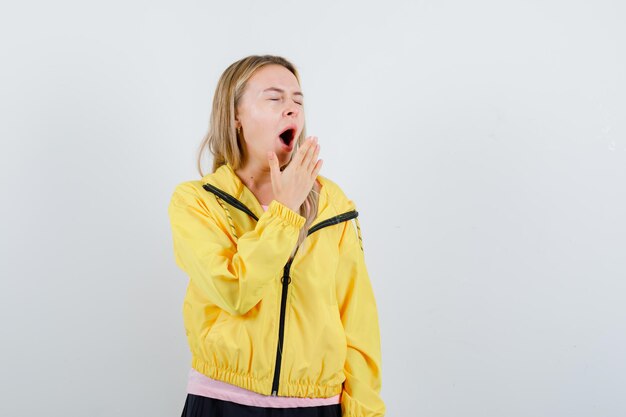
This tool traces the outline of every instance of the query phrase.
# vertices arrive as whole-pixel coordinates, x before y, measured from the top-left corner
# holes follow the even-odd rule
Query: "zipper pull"
[[[276,390],[272,392],[271,396],[277,396],[277,391]]]

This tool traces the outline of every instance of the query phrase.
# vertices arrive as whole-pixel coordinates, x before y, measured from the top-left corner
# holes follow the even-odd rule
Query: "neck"
[[[269,166],[261,166],[260,164],[250,161],[244,166],[236,170],[235,172],[244,184],[251,190],[262,190],[269,186],[271,191],[271,172]]]

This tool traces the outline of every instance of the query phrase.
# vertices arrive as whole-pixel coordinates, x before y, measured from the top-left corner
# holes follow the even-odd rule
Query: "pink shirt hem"
[[[240,387],[207,377],[199,372],[192,368],[189,374],[187,392],[191,394],[224,400],[240,404],[262,407],[287,408],[294,407],[304,407],[339,404],[341,399],[339,394],[333,397],[325,398],[310,398],[273,396],[263,395]]]

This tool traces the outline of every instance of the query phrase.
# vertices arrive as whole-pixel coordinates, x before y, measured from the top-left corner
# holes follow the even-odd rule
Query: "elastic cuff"
[[[268,207],[268,209],[271,213],[279,216],[290,223],[295,226],[299,229],[303,226],[306,221],[305,217],[302,216],[276,200],[272,200],[272,201]]]

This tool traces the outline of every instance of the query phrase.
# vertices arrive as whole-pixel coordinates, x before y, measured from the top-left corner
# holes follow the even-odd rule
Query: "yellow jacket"
[[[292,259],[290,257],[306,219],[274,199],[265,212],[256,198],[235,173],[229,163],[199,180],[183,182],[174,189],[168,209],[173,235],[175,262],[190,277],[183,307],[184,324],[192,356],[192,367],[207,376],[265,395],[304,397],[329,397],[341,394],[342,414],[347,417],[384,416],[385,405],[379,394],[381,387],[381,352],[377,307],[366,267],[355,205],[334,182],[320,175],[318,179],[321,185],[318,216],[309,230],[307,237]]]

